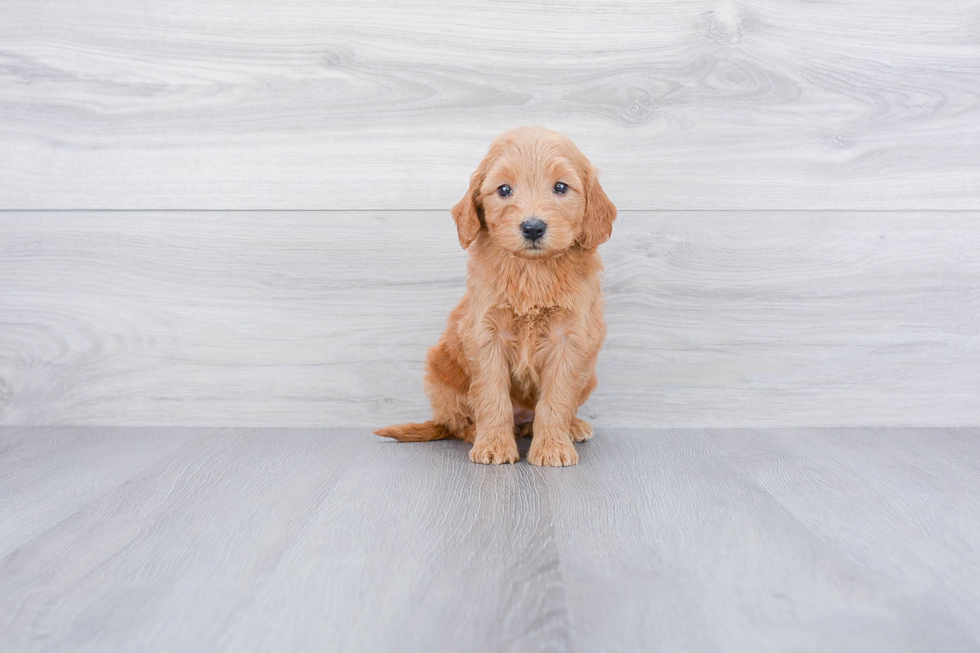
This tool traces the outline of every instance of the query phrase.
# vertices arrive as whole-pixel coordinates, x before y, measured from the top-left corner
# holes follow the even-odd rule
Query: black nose
[[[535,241],[541,238],[545,233],[547,229],[547,224],[538,218],[532,218],[525,221],[521,224],[521,230],[524,237],[529,240]]]

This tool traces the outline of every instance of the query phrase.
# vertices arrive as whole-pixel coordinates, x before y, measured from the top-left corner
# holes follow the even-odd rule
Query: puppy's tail
[[[387,437],[403,442],[421,442],[455,438],[454,434],[445,426],[430,420],[423,423],[408,423],[389,426],[375,431],[376,435]]]

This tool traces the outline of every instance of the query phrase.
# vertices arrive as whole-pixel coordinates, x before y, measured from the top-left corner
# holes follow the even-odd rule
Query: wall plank
[[[605,185],[623,209],[980,209],[980,2],[976,0],[822,3],[776,0],[597,3],[573,0],[497,5],[469,0],[427,3],[298,1],[289,3],[168,0],[68,3],[61,0],[5,0],[0,9],[0,209],[446,209],[460,197],[467,177],[495,133],[518,124],[540,122],[569,133],[604,171]]]
[[[0,424],[304,426],[373,425],[423,418],[429,413],[421,387],[422,359],[463,290],[465,258],[445,212],[392,212],[0,212]],[[697,212],[624,212],[605,252],[609,337],[599,363],[600,386],[582,413],[600,426],[967,425],[980,423],[980,212]]]

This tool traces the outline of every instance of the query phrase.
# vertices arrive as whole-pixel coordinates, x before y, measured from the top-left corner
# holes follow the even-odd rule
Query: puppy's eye
[[[566,194],[568,190],[568,185],[562,182],[557,182],[554,187],[554,192],[557,194]]]
[[[512,194],[512,190],[510,186],[505,184],[498,187],[497,192],[500,197],[507,197]]]

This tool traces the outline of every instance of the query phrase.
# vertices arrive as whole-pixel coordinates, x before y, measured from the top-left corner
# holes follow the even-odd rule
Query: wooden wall
[[[604,187],[623,211],[604,254],[610,335],[600,360],[600,387],[583,411],[599,426],[971,425],[980,419],[980,0],[812,3],[799,0],[514,3],[270,2],[8,0],[0,4],[0,424],[374,425],[425,417],[421,362],[463,289],[464,260],[447,213],[494,134],[516,124],[541,123],[568,133],[602,170]]]

